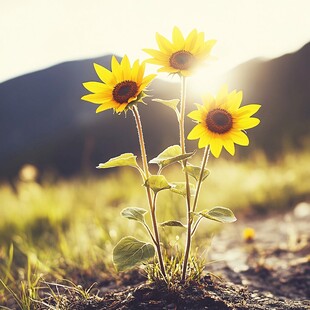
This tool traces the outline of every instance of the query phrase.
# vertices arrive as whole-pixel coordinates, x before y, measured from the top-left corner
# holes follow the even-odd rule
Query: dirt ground
[[[164,285],[148,284],[137,270],[124,275],[120,280],[106,279],[98,283],[92,290],[95,294],[84,297],[77,291],[69,290],[58,298],[59,309],[85,310],[92,309],[189,309],[267,309],[310,309],[310,203],[300,203],[293,210],[285,214],[269,215],[268,217],[242,218],[232,225],[227,225],[224,230],[213,238],[209,256],[210,263],[206,268],[209,272],[201,279],[200,283],[191,283],[187,285],[177,283],[169,289]],[[39,304],[37,309],[53,309],[49,307],[56,304],[52,297],[45,300],[47,305]],[[254,230],[255,235],[250,238],[243,235],[247,226]]]

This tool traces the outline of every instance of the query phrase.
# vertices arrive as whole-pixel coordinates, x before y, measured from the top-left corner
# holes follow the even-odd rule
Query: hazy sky
[[[222,72],[242,62],[255,57],[276,57],[285,53],[295,51],[310,40],[310,0],[149,0],[90,0],[86,1],[72,0],[0,0],[0,82],[28,72],[39,70],[61,62],[99,56],[109,53],[114,53],[119,55],[128,54],[131,59],[139,58],[144,59],[148,57],[141,49],[147,47],[156,49],[155,33],[159,32],[170,39],[173,26],[178,25],[185,35],[194,28],[206,33],[207,38],[218,40],[213,53],[218,59],[212,70]]]

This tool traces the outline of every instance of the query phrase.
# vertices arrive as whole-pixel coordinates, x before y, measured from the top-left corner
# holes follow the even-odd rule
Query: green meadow
[[[102,274],[117,277],[111,259],[113,246],[124,236],[132,235],[141,240],[147,240],[148,236],[139,223],[120,216],[120,211],[126,207],[139,207],[147,209],[147,204],[140,176],[134,168],[110,169],[100,177],[89,176],[54,180],[47,173],[40,182],[17,180],[14,188],[10,184],[2,183],[0,189],[0,305],[8,305],[10,300],[15,299],[20,309],[30,309],[34,299],[39,301],[39,289],[44,282],[70,281],[71,285],[79,285],[83,274],[89,276],[88,283],[99,281]],[[310,153],[305,151],[297,153],[288,153],[276,161],[270,161],[261,153],[241,161],[234,158],[216,160],[212,157],[208,165],[211,173],[203,185],[198,207],[200,210],[220,206],[230,207],[238,219],[251,214],[265,214],[271,212],[285,212],[301,201],[309,199],[310,195],[309,181],[310,177]],[[176,219],[186,222],[186,212],[183,198],[169,191],[164,191],[159,194],[158,205],[158,222]],[[166,228],[159,231],[168,249],[182,250],[186,231],[181,228]],[[200,226],[194,240],[196,244],[203,238],[210,236],[224,225],[205,220]],[[167,181],[182,181],[182,174],[176,164],[166,168]]]

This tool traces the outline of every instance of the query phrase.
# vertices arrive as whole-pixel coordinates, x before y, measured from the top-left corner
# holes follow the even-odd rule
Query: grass
[[[112,249],[119,239],[127,235],[132,235],[141,240],[147,240],[148,236],[139,223],[122,218],[119,214],[122,209],[129,206],[147,208],[144,189],[141,185],[140,176],[132,169],[124,168],[105,175],[98,179],[91,177],[50,182],[48,177],[43,179],[42,183],[18,181],[16,185],[17,193],[6,183],[0,185],[0,305],[9,305],[13,298],[20,309],[31,309],[32,300],[38,299],[38,288],[43,278],[49,281],[65,278],[77,284],[85,276],[95,280],[102,274],[107,273],[116,276],[111,260]],[[244,161],[228,160],[211,160],[209,167],[211,174],[204,183],[200,200],[199,209],[204,209],[219,205],[231,208],[237,216],[255,211],[265,213],[271,210],[281,212],[310,197],[310,190],[307,185],[310,175],[310,155],[306,152],[288,154],[276,162],[268,162],[264,156],[259,154],[252,158]],[[167,191],[158,196],[158,222],[175,219],[185,222],[185,209],[182,197]],[[176,253],[182,249],[184,235],[182,228],[166,228],[161,231],[166,246]],[[206,221],[207,225],[200,225],[195,242],[209,244],[205,238],[221,226]],[[182,176],[175,166],[166,168],[166,176],[169,181],[182,181]],[[178,267],[177,262],[173,261],[172,277]]]

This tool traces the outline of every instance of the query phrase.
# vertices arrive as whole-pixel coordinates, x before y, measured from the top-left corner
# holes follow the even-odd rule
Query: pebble
[[[298,203],[294,209],[293,213],[296,218],[303,218],[310,217],[310,203],[306,202],[300,202],[302,203]]]

